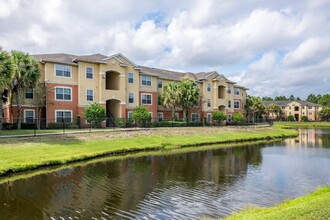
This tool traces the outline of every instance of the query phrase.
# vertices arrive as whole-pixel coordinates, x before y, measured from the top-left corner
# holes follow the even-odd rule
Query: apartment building
[[[297,121],[301,121],[302,116],[307,116],[309,121],[314,121],[318,120],[319,112],[322,108],[322,105],[317,104],[305,101],[265,101],[262,103],[266,106],[268,106],[271,104],[275,104],[281,108],[282,110],[282,115],[285,120],[289,116],[293,116],[296,122]],[[273,116],[275,115],[270,115],[271,118],[275,117]]]
[[[133,110],[136,106],[143,105],[148,109],[153,119],[158,120],[167,119],[171,119],[171,110],[167,109],[160,105],[159,101],[160,93],[164,85],[170,82],[178,81],[186,77],[194,80],[200,88],[202,99],[201,105],[190,110],[188,116],[190,120],[198,120],[204,118],[211,122],[213,112],[218,109],[225,111],[230,122],[233,112],[245,113],[243,108],[246,102],[247,92],[247,88],[238,85],[234,82],[229,80],[224,76],[216,72],[203,72],[199,73],[179,72],[137,65],[122,54],[116,54],[111,56],[107,56],[100,54],[81,56],[59,53],[60,54],[48,54],[32,55],[39,63],[41,74],[41,81],[44,82],[49,91],[47,95],[47,102],[42,115],[48,122],[61,122],[63,117],[67,122],[74,122],[75,118],[79,115],[81,119],[81,126],[87,123],[84,118],[84,110],[92,103],[96,102],[106,107],[107,117],[112,118],[130,118]],[[23,114],[24,122],[31,122],[36,116],[36,108],[32,105],[35,91],[31,88],[25,88],[23,99]],[[9,111],[9,105],[5,111],[5,115],[15,117],[16,107],[13,102]],[[182,110],[176,108],[176,115],[178,119],[182,119]]]

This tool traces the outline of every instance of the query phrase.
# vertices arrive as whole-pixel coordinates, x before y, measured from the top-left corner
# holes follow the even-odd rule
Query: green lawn
[[[216,143],[240,142],[254,140],[261,140],[288,137],[297,135],[297,131],[285,129],[264,128],[254,129],[236,129],[206,128],[176,128],[175,130],[171,129],[158,129],[154,131],[150,131],[147,136],[145,131],[125,132],[125,136],[121,136],[120,132],[102,132],[102,134],[90,133],[78,134],[72,135],[50,136],[19,139],[0,139],[0,175],[3,175],[14,172],[19,172],[52,165],[56,165],[98,157],[106,155],[119,154],[137,151],[166,149]],[[181,131],[181,133],[173,134],[176,131]],[[106,139],[107,135],[114,136]],[[194,133],[189,133],[193,129]],[[120,135],[120,139],[115,137]]]
[[[291,128],[330,128],[330,122],[274,122],[274,126],[277,127],[286,128],[290,129]]]
[[[315,192],[305,196],[292,200],[288,200],[274,207],[266,208],[254,208],[246,210],[240,213],[235,213],[231,216],[225,219],[228,220],[266,220],[291,220],[295,219],[300,220],[317,220],[330,219],[330,186],[319,189]]]

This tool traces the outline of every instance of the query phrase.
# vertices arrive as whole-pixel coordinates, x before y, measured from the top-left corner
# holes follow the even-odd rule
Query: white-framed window
[[[207,107],[211,107],[211,99],[208,99],[207,102]]]
[[[146,86],[151,86],[151,80],[152,80],[151,76],[142,75],[141,78],[141,85]]]
[[[211,92],[211,84],[209,82],[207,85],[207,92]]]
[[[227,91],[229,93],[231,93],[231,87],[229,85]]]
[[[87,101],[93,101],[94,100],[93,96],[94,98],[93,90],[87,89],[86,93],[87,97]]]
[[[193,122],[199,121],[199,113],[192,113],[191,116],[192,123]]]
[[[234,101],[234,107],[235,109],[239,109],[240,107],[240,102],[238,101]]]
[[[162,80],[158,79],[157,83],[158,81],[158,88],[162,88],[163,87],[163,83]]]
[[[211,113],[207,113],[207,121],[210,122],[212,121],[212,114]]]
[[[93,79],[94,71],[93,72],[93,67],[86,67],[86,79]]]
[[[308,109],[313,109],[313,107],[311,106],[309,106]]]
[[[57,124],[58,123],[62,123],[63,121],[66,122],[72,122],[72,111],[70,110],[55,110],[55,115]]]
[[[302,112],[302,115],[305,115],[305,112]]]
[[[143,94],[142,92],[141,97],[141,103],[145,105],[152,105],[152,95],[150,94]]]
[[[29,87],[25,88],[25,99],[33,99],[33,88],[32,87]]]
[[[158,112],[158,121],[163,121],[164,117],[164,113],[162,112]]]
[[[134,93],[129,92],[128,95],[128,103],[134,103]]]
[[[133,84],[134,82],[134,74],[130,72],[129,74],[128,72],[128,83]]]
[[[55,90],[55,100],[64,101],[71,101],[72,99],[72,90],[71,88],[63,87],[56,87]]]
[[[179,120],[179,113],[177,111],[175,114],[175,119],[178,120]]]
[[[231,108],[231,100],[228,100],[228,108]]]
[[[228,122],[231,122],[232,120],[232,115],[230,113],[227,117]]]
[[[55,64],[55,75],[56,77],[60,77],[71,78],[71,66],[67,65]]]
[[[308,115],[312,115],[313,113],[312,112],[308,112]]]
[[[239,95],[240,94],[240,90],[238,88],[234,88],[234,93],[235,95]]]
[[[35,114],[35,110],[31,109],[25,109],[24,112],[24,123],[31,124],[35,123],[34,122]]]
[[[132,118],[132,114],[133,112],[132,111],[128,111],[127,114],[127,118],[130,119]]]

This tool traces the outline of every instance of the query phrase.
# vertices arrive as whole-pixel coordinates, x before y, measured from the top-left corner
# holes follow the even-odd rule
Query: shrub
[[[84,112],[84,116],[87,121],[92,123],[93,127],[100,127],[102,120],[103,122],[106,118],[106,108],[97,103],[93,103],[88,107],[86,108]]]
[[[289,120],[287,121],[295,121],[294,117],[291,115],[289,115],[287,119]]]
[[[57,123],[49,123],[48,126],[49,129],[63,129],[63,123],[59,122]],[[74,123],[69,122],[65,122],[67,123],[64,123],[65,128],[72,128],[73,124]]]
[[[146,127],[151,120],[151,116],[149,112],[146,107],[142,106],[137,106],[139,107],[134,108],[131,118],[140,126]]]
[[[243,115],[241,113],[237,112],[235,112],[232,117],[233,122],[238,123],[244,123],[245,119]]]
[[[308,122],[308,117],[306,116],[302,116],[301,119],[301,121],[306,122]]]
[[[223,111],[218,110],[214,112],[212,116],[213,119],[218,121],[218,123],[222,122],[222,121],[226,120],[227,116],[226,115]]]

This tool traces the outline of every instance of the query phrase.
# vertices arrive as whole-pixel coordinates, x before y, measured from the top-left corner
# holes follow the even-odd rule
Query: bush
[[[5,130],[10,130],[17,129],[17,123],[3,123],[2,125],[2,129]]]
[[[291,115],[289,115],[287,119],[289,120],[287,121],[295,121],[294,117]]]
[[[63,129],[63,123],[59,122],[61,123],[49,123],[48,126],[49,129]],[[74,123],[69,122],[65,122],[67,123],[64,123],[65,128],[72,128],[73,124]]]
[[[133,120],[139,125],[137,126],[141,126],[145,127],[150,124],[151,118],[151,116],[149,112],[146,107],[142,106],[135,107],[132,113],[132,120]]]
[[[232,117],[233,122],[238,123],[244,123],[245,122],[245,118],[244,117],[241,113],[237,112],[235,112]]]
[[[227,116],[226,115],[223,111],[218,110],[214,112],[212,116],[213,119],[218,121],[218,123],[222,122],[222,121],[226,120]]]
[[[306,116],[302,116],[301,119],[301,121],[306,122],[308,122],[308,117]]]
[[[92,123],[93,127],[99,127],[101,126],[101,122],[105,120],[106,118],[106,108],[97,103],[93,103],[88,107],[86,108],[84,112],[84,116],[87,121]]]
[[[126,120],[124,119],[120,119],[122,118],[116,120],[116,126],[121,128],[126,127]]]

